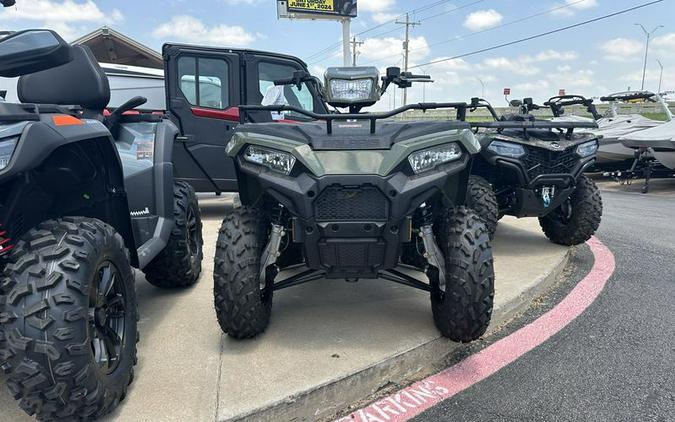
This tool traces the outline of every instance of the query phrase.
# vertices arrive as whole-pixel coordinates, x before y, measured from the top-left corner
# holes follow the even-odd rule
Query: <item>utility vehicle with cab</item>
[[[381,279],[429,291],[435,324],[443,335],[455,341],[468,342],[479,338],[487,329],[492,313],[494,288],[493,258],[487,228],[476,214],[464,205],[472,158],[481,150],[465,118],[466,103],[427,103],[410,105],[385,113],[361,113],[362,108],[374,105],[388,86],[410,87],[413,82],[430,80],[427,76],[417,76],[389,67],[380,87],[379,70],[370,67],[328,68],[325,77],[325,99],[333,107],[350,109],[345,113],[318,114],[289,105],[240,107],[241,121],[226,149],[236,165],[241,203],[222,221],[215,258],[215,306],[220,327],[233,338],[250,338],[263,332],[269,324],[274,291],[310,281]],[[434,122],[403,122],[390,119],[408,110],[429,110],[441,108],[457,109],[458,119]],[[258,114],[292,112],[312,120],[281,125],[255,121]],[[304,72],[296,72],[292,78],[275,81],[275,85],[300,87],[313,80]]]
[[[87,46],[70,46],[52,30],[19,31],[0,40],[0,77],[18,77],[19,103],[0,102],[0,367],[6,374],[8,388],[23,410],[41,420],[90,420],[111,412],[124,398],[136,364],[137,312],[133,267],[143,271],[148,282],[160,287],[187,287],[197,282],[201,271],[202,243],[200,214],[195,193],[188,183],[174,181],[171,153],[179,132],[175,125],[161,116],[128,112],[146,102],[143,97],[135,97],[105,117],[103,112],[110,98],[109,82]]]
[[[538,217],[545,235],[553,242],[564,245],[575,245],[586,241],[594,234],[600,224],[602,213],[602,201],[597,185],[582,172],[594,164],[598,147],[598,138],[590,133],[576,134],[575,129],[588,129],[598,127],[594,121],[559,121],[537,120],[530,112],[541,108],[528,97],[524,101],[514,100],[511,105],[519,109],[518,113],[499,116],[487,101],[477,98],[472,98],[470,109],[486,108],[490,113],[494,121],[471,122],[482,148],[481,154],[474,162],[467,197],[467,204],[476,210],[486,224],[492,236],[496,232],[498,220],[505,214],[520,217]],[[563,106],[574,98],[557,97],[547,102],[546,106],[554,108]]]

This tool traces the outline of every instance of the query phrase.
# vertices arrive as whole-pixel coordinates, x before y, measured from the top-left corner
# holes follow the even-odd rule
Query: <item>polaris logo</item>
[[[138,211],[134,211],[130,212],[130,215],[133,217],[140,217],[150,215],[150,211],[148,207],[145,207],[145,209]]]

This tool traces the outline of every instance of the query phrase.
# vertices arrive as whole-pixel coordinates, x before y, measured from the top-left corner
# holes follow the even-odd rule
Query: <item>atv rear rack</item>
[[[310,118],[316,120],[324,120],[327,124],[327,133],[332,134],[333,121],[338,120],[342,121],[347,120],[366,120],[370,121],[370,133],[375,134],[377,120],[387,119],[410,110],[420,110],[424,112],[434,109],[457,109],[457,115],[456,120],[461,121],[465,121],[468,104],[463,102],[452,102],[448,103],[420,103],[407,105],[385,113],[373,113],[345,114],[338,113],[330,114],[317,114],[297,107],[284,105],[278,106],[244,105],[239,107],[241,124],[252,123],[249,113],[253,111],[266,111],[275,112],[290,111]]]

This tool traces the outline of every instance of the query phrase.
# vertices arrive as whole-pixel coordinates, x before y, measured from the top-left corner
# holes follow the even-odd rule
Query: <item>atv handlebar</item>
[[[602,117],[597,111],[592,99],[588,99],[580,95],[566,95],[562,96],[551,97],[548,101],[544,103],[545,106],[550,107],[555,117],[560,117],[563,113],[563,107],[575,105],[584,105],[588,112],[592,114],[595,120],[599,120]]]
[[[427,110],[449,108],[457,110],[457,120],[461,121],[465,121],[468,104],[463,102],[456,102],[454,103],[424,103],[410,104],[385,113],[339,114],[319,114],[302,109],[297,107],[285,105],[273,105],[269,106],[255,105],[243,105],[239,107],[240,113],[240,123],[244,124],[249,122],[249,112],[254,111],[266,111],[275,112],[290,111],[317,120],[324,120],[327,124],[327,133],[332,134],[332,124],[334,120],[370,120],[370,133],[374,135],[377,120],[386,119],[410,110]]]
[[[485,108],[489,111],[491,115],[495,120],[499,120],[499,117],[492,105],[486,100],[478,97],[472,98],[468,109],[472,112],[480,108]]]

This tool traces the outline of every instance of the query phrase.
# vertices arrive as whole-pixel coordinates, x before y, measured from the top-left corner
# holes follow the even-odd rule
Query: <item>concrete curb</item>
[[[226,419],[220,419],[221,422],[252,420],[263,421],[302,421],[329,420],[350,407],[391,387],[404,385],[413,380],[427,376],[445,367],[448,357],[459,350],[462,346],[439,336],[432,340],[362,369],[346,376],[335,379],[251,412]],[[532,301],[555,283],[562,273],[569,261],[572,249],[569,249],[548,271],[528,282],[520,294],[500,306],[495,307],[492,322],[487,334],[493,332],[529,307]]]

